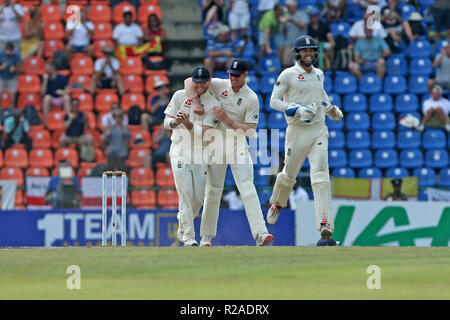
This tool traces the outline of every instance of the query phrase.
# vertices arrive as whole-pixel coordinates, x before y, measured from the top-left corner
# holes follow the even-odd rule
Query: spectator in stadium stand
[[[247,30],[249,27],[251,18],[249,9],[248,0],[231,0],[229,14],[229,24],[232,31],[231,37],[233,41],[238,40],[238,32],[240,29],[240,34],[242,38],[247,38]]]
[[[401,191],[402,179],[398,178],[394,179],[392,179],[391,182],[392,185],[394,190],[393,192],[386,195],[384,199],[386,201],[407,201],[408,199],[407,195],[402,193]]]
[[[119,4],[121,2],[126,1],[130,3],[135,7],[136,11],[139,9],[140,0],[111,0],[110,2],[112,10],[117,4]]]
[[[224,0],[202,0],[202,8],[204,13],[204,17],[203,26],[204,26],[208,25],[216,14],[217,14],[217,19],[222,22],[226,21],[225,20],[225,5]]]
[[[74,53],[84,53],[88,56],[92,58],[94,50],[92,45],[90,43],[90,38],[94,33],[95,27],[92,22],[87,20],[88,15],[86,7],[80,11],[80,19],[79,23],[69,21],[66,25],[66,35],[69,39],[66,49],[69,59],[69,61]]]
[[[296,38],[302,35],[307,35],[308,24],[309,20],[309,16],[307,12],[303,10],[299,10],[298,7],[297,0],[286,0],[287,11],[285,15],[286,19],[285,23],[283,25],[283,29],[286,35],[286,46],[290,47],[295,42]],[[291,50],[285,50],[282,59],[283,66],[287,67],[292,65],[294,60],[294,52]]]
[[[359,39],[365,38],[366,34],[365,33],[366,26],[371,23],[367,21],[372,14],[371,12],[365,12],[363,16],[363,19],[355,22],[352,26],[349,31],[349,35],[350,39],[351,40],[355,42]],[[380,21],[373,20],[373,37],[380,37],[384,39],[388,36],[387,35],[386,31]]]
[[[15,105],[18,83],[18,77],[21,71],[22,60],[19,52],[15,50],[13,42],[8,42],[4,49],[0,49],[0,96],[7,88],[9,96],[9,107],[14,109]]]
[[[19,53],[21,51],[21,36],[20,22],[22,22],[24,18],[24,12],[20,4],[16,3],[12,0],[3,0],[3,4],[0,5],[0,49],[4,48],[7,42],[13,42],[15,47]]]
[[[162,24],[158,17],[154,14],[150,14],[148,17],[148,26],[144,31],[144,40],[147,41],[154,41],[159,39],[161,43],[161,51],[159,52],[153,52],[154,56],[155,54],[160,55],[164,55],[164,50],[165,48],[164,43],[166,39],[166,33],[162,26]]]
[[[440,86],[446,90],[450,90],[450,41],[443,45],[440,52],[436,57],[433,62],[432,67],[435,68],[435,78],[429,80],[428,85],[429,91],[431,94],[431,90],[434,86],[436,84]]]
[[[406,35],[405,40],[409,42],[410,41],[414,41],[419,39],[419,37],[427,35],[427,31],[426,27],[422,24],[422,16],[417,12],[412,12],[409,17],[407,21],[404,21],[402,25],[403,25],[404,34]]]
[[[325,52],[331,64],[334,60],[336,43],[334,38],[327,23],[320,19],[318,10],[313,7],[308,7],[306,11],[308,12],[309,18],[309,24],[307,30],[307,34],[313,38],[318,42],[316,43],[322,44]]]
[[[95,94],[97,88],[102,89],[116,88],[121,96],[124,94],[124,90],[122,77],[120,73],[120,63],[113,55],[114,49],[109,46],[105,46],[102,51],[104,53],[104,57],[96,60],[94,66],[94,73],[90,88],[91,94]]]
[[[42,58],[44,53],[43,29],[44,23],[40,21],[40,16],[39,9],[36,8],[29,11],[30,19],[26,20],[24,24],[24,33],[22,38],[22,42],[21,55],[23,59],[34,55]]]
[[[439,119],[441,124],[447,132],[450,132],[450,126],[448,118],[450,111],[450,101],[442,96],[443,89],[439,85],[435,85],[431,92],[431,97],[427,99],[423,102],[422,108],[422,112],[423,116],[421,125],[415,129],[420,132],[424,131],[424,126],[428,125],[429,120],[435,117]]]
[[[357,40],[354,51],[355,55],[354,54],[355,61],[349,63],[350,72],[358,79],[365,73],[373,72],[377,74],[377,76],[383,79],[386,71],[386,63],[385,59],[391,54],[388,45],[381,37],[373,36],[374,30],[367,28],[365,28],[366,37],[362,39]]]
[[[131,11],[125,11],[123,14],[124,22],[116,26],[113,30],[113,38],[116,47],[120,45],[134,46],[141,45],[143,41],[144,34],[140,26],[134,23],[133,23]]]
[[[29,129],[29,125],[27,120],[22,116],[22,112],[17,108],[12,109],[12,115],[7,117],[4,121],[4,131],[6,135],[5,139],[4,150],[9,148],[15,144],[24,144],[27,151],[31,150],[32,146],[32,139],[28,135]]]
[[[68,85],[68,78],[63,75],[58,73],[55,63],[48,61],[45,66],[45,72],[42,78],[42,83],[40,93],[43,98],[42,107],[43,107],[44,123],[46,124],[48,114],[52,108],[63,108],[68,114],[70,106],[70,88]]]
[[[115,121],[114,125],[110,125],[105,129],[104,139],[107,146],[107,163],[106,170],[113,170],[126,171],[126,160],[128,156],[128,143],[130,139],[130,131],[127,123],[124,123],[124,112],[119,108],[115,108],[112,112],[113,117]]]
[[[87,116],[79,110],[79,100],[76,98],[72,98],[69,112],[65,114],[64,118],[63,127],[65,133],[62,134],[59,141],[60,147],[67,147],[72,144],[76,144],[80,149],[80,160],[82,161],[91,162],[95,160],[95,152],[94,143],[92,135],[86,132],[89,128],[89,124]]]
[[[230,28],[226,25],[222,25],[218,31],[219,33],[217,38],[209,40],[206,49],[207,57],[203,60],[206,67],[210,72],[212,74],[217,70],[223,71],[227,70],[228,65],[233,60],[236,53],[235,50],[234,43],[230,39]]]
[[[435,0],[431,7],[436,32],[435,33],[435,41],[441,40],[441,36],[440,31],[445,28],[446,32],[446,39],[450,41],[450,1],[446,0]]]
[[[284,35],[282,28],[282,24],[286,22],[286,18],[284,16],[284,9],[283,5],[278,3],[274,6],[273,10],[267,11],[261,18],[258,25],[259,32],[258,37],[258,43],[261,49],[260,53],[260,57],[264,57],[266,55],[272,55],[273,49],[271,46],[271,42],[274,43],[275,47],[278,48],[278,58],[281,60],[284,54],[285,44],[286,41]]]
[[[381,22],[387,34],[386,41],[390,48],[393,53],[401,53],[401,44],[403,40],[402,37],[403,33],[403,28],[401,12],[400,8],[398,6],[398,0],[389,0],[388,5],[384,7],[381,11]]]
[[[160,80],[155,82],[154,88],[156,91],[156,95],[152,97],[150,101],[149,116],[149,122],[152,126],[162,124],[164,120],[165,116],[164,112],[166,108],[170,101],[168,94],[168,84]]]
[[[264,14],[268,11],[273,10],[274,6],[280,1],[277,0],[259,0],[257,10],[258,8],[258,15],[257,22],[259,23],[260,20]]]
[[[243,210],[244,208],[242,200],[238,189],[236,185],[235,185],[232,190],[231,190],[222,196],[221,202],[223,203],[223,202],[227,204],[227,208],[231,210]]]
[[[347,3],[346,4],[346,0],[325,0],[325,4],[324,13],[328,24],[330,24],[334,22],[338,22],[339,20],[345,16]]]
[[[168,163],[170,166],[170,156],[169,154],[171,142],[171,135],[172,131],[170,130],[164,130],[164,129],[159,131],[156,135],[154,141],[153,139],[153,144],[157,144],[158,148],[154,151],[151,154],[150,163],[154,164],[157,163]]]

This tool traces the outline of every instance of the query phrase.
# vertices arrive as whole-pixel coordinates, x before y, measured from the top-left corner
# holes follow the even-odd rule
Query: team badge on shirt
[[[321,79],[319,75],[317,75],[318,81],[321,81]]]
[[[189,108],[190,108],[190,107],[192,104],[191,100],[189,99],[185,101],[185,106]]]
[[[237,102],[237,105],[241,105],[242,101],[242,98],[239,98]]]
[[[221,95],[223,97],[227,97],[227,91],[226,90],[222,92]]]
[[[301,74],[299,74],[298,79],[302,81],[305,81],[305,79],[303,75]]]

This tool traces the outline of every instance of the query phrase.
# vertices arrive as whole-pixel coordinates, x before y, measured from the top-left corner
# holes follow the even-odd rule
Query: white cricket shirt
[[[6,7],[2,5],[2,9],[0,13],[0,40],[5,41],[15,41],[21,39],[20,23],[17,19],[15,14],[12,8],[12,5]],[[14,7],[17,13],[23,17],[24,16],[24,12],[20,4],[13,4]]]

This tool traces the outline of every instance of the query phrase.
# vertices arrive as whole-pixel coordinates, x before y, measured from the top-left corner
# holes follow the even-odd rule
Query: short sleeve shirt
[[[120,69],[120,63],[116,58],[112,57],[111,58],[111,64],[105,67],[104,71],[105,77],[110,79],[114,77],[114,75],[113,71],[119,71]],[[95,61],[94,68],[95,71],[101,71],[102,68],[105,63],[105,58],[100,58]]]
[[[447,116],[450,112],[450,101],[446,99],[441,97],[441,99],[439,100],[435,100],[432,98],[430,98],[424,101],[422,111],[423,114],[426,114],[430,109],[435,108],[441,107],[444,111],[444,112]]]
[[[330,32],[329,26],[321,21],[320,21],[317,29],[314,29],[310,24],[308,27],[308,35],[309,35],[317,41],[320,42],[328,42],[327,34]]]
[[[15,41],[21,39],[20,24],[16,17],[11,5],[7,7],[4,7],[0,15],[0,40],[5,41]],[[24,12],[20,4],[13,4],[15,10],[19,15],[24,16]]]
[[[386,42],[382,38],[378,37],[373,37],[369,42],[366,38],[360,39],[356,42],[355,50],[355,54],[359,54],[361,59],[365,61],[375,61],[379,59],[382,52],[389,48]]]
[[[7,55],[4,50],[0,50],[0,66],[4,63],[8,64],[7,65],[5,69],[1,71],[0,72],[0,79],[5,80],[10,80],[18,76],[18,72],[9,72],[10,68],[17,65],[21,63],[22,61],[20,54],[16,51],[11,55]]]
[[[270,29],[270,33],[277,33],[281,31],[281,23],[276,18],[274,10],[270,10],[263,15],[260,21],[258,26],[259,30],[263,31],[266,27]]]
[[[60,74],[56,74],[58,75],[53,79],[49,78],[47,85],[47,90],[46,94],[50,94],[52,96],[57,98],[61,96],[55,92],[59,89],[63,89],[62,90],[66,88],[68,84],[68,78],[65,76]]]
[[[113,39],[117,41],[119,45],[138,45],[139,41],[139,39],[137,38],[143,37],[143,32],[140,26],[136,24],[132,24],[128,26],[124,23],[122,23],[115,27],[113,31]]]
[[[89,21],[88,21],[84,24],[79,23],[79,27],[75,28],[74,24],[67,23],[66,28],[66,30],[70,30],[74,29],[74,30],[70,38],[69,44],[73,46],[85,46],[89,45],[90,41],[90,37],[89,30],[94,31],[95,27],[93,23]]]
[[[80,112],[79,113],[76,118],[73,119],[70,125],[66,131],[66,135],[72,137],[77,137],[83,135],[84,131],[85,116],[84,113]],[[64,117],[64,121],[68,121],[69,117],[67,113]]]

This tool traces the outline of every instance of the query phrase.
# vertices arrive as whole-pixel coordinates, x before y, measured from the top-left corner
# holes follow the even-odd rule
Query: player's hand
[[[193,98],[191,100],[193,104],[193,110],[195,114],[202,115],[205,113],[203,108],[198,98]]]
[[[322,102],[322,104],[325,108],[325,111],[328,115],[331,118],[336,122],[340,121],[343,117],[343,114],[341,110],[335,105],[330,104],[326,102]]]
[[[183,124],[187,122],[188,120],[189,122],[189,114],[182,110],[181,110],[177,112],[176,119],[178,119],[179,123],[183,123]]]
[[[315,103],[313,103],[309,105],[303,105],[295,103],[291,103],[285,112],[287,116],[296,118],[300,120],[300,121],[309,122],[313,119],[317,112],[317,107]]]
[[[217,107],[217,106],[213,108],[214,113],[218,120],[222,122],[226,122],[226,121],[228,117],[224,108],[222,107]]]

